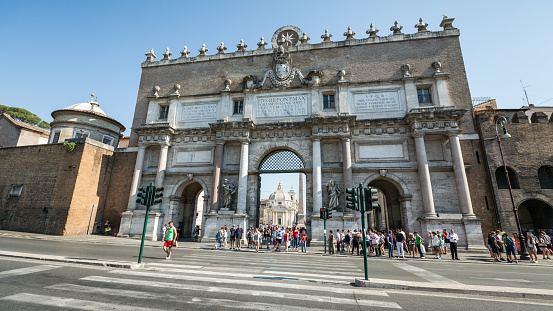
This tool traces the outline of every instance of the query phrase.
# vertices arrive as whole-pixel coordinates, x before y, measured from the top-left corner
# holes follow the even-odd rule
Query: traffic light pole
[[[144,244],[146,231],[148,222],[148,218],[150,206],[149,202],[148,201],[146,212],[144,224],[143,228],[143,232],[142,236],[140,249],[138,261],[139,265],[141,263],[143,251]]]
[[[327,247],[326,230],[326,215],[323,219],[324,225],[324,253],[326,254]]]
[[[359,202],[361,209],[362,231],[363,242],[364,268],[365,276],[365,280],[368,280],[368,267],[367,254],[368,250],[367,249],[366,236],[365,203],[365,190],[362,184],[359,184],[359,188],[360,202]]]

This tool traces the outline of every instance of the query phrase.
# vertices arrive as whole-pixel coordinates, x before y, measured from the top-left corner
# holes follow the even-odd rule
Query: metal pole
[[[366,234],[365,207],[365,193],[364,188],[362,184],[359,184],[359,193],[360,199],[359,197],[360,202],[359,203],[361,207],[362,228],[363,244],[364,264],[365,280],[368,280],[368,268],[367,253]]]
[[[327,248],[326,231],[326,222],[325,211],[326,213],[324,206],[323,208],[323,214],[324,230],[324,238],[323,236],[324,242],[324,253],[326,253]]]
[[[500,138],[497,131],[497,122],[496,125],[496,135],[504,170],[508,185],[509,189],[510,198],[512,205],[516,223],[518,232],[520,245],[521,249],[520,254],[520,260],[529,260],[529,255],[526,246],[525,238],[524,238],[522,233],[518,216],[518,210],[516,207],[514,199],[511,185],[507,167],[505,161],[502,149],[501,142]]]
[[[148,202],[147,206],[144,224],[143,228],[143,232],[141,242],[140,250],[139,254],[138,263],[141,263],[143,251],[145,236],[147,227],[150,205]]]

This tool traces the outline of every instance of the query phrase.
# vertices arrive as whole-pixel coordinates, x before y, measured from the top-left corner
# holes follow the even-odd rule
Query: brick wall
[[[0,146],[7,147],[9,147],[16,146],[18,141],[19,137],[20,130],[12,123],[4,118],[0,118]]]
[[[129,196],[136,160],[137,152],[116,152],[113,160],[111,178],[104,211],[103,214],[103,223],[107,220],[112,224],[113,231],[116,232],[119,230],[121,215],[126,209],[128,205]]]

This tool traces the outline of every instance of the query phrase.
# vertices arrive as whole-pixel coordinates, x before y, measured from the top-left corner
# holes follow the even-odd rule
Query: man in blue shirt
[[[231,245],[230,250],[235,249],[236,232],[236,229],[234,224],[232,228],[230,231],[230,237]]]
[[[394,244],[394,238],[390,229],[386,237],[386,241],[389,247],[389,258],[393,258]]]
[[[237,227],[235,234],[236,242],[236,246],[237,250],[240,250],[241,246],[241,242],[243,235],[244,232],[240,225],[238,225],[238,229]]]

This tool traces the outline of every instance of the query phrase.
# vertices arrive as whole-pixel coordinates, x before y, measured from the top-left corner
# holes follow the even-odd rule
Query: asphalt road
[[[186,310],[379,310],[399,309],[414,310],[462,310],[475,309],[498,310],[552,310],[553,301],[546,301],[408,291],[362,288],[351,285],[354,277],[363,275],[361,258],[357,258],[262,252],[258,253],[177,248],[171,260],[166,260],[160,247],[146,247],[145,252],[146,269],[136,270],[109,268],[0,257],[0,310],[63,310],[67,309],[90,310],[159,310],[163,309]],[[547,288],[552,268],[493,264],[406,260],[384,260],[371,258],[370,265],[371,277],[434,282],[448,280],[461,283],[484,281],[498,286],[502,281],[484,279],[489,275],[499,279],[512,278],[512,274],[524,276],[530,283],[521,283],[526,287],[535,286]],[[12,239],[1,237],[0,250],[57,254],[67,256],[130,260],[136,257],[136,247]],[[504,281],[509,286],[521,285]],[[481,279],[473,278],[480,275]]]

